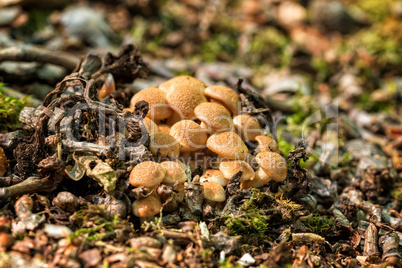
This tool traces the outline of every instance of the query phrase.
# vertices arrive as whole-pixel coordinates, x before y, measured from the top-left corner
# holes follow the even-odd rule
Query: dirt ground
[[[232,1],[166,0],[60,1],[0,0],[0,267],[343,267],[402,267],[402,2],[395,0],[239,0]],[[194,161],[194,154],[184,154],[190,162],[185,168],[187,179],[181,190],[175,185],[161,184],[155,189],[132,186],[130,174],[139,163],[154,159],[148,133],[142,131],[149,104],[141,102],[128,110],[133,95],[148,87],[157,87],[171,78],[182,75],[195,77],[207,86],[220,85],[232,88],[237,94],[241,111],[259,120],[260,125],[274,141],[286,162],[286,178],[283,182],[270,181],[259,188],[245,188],[240,184],[243,173],[236,173],[226,181],[224,203],[204,200],[207,194],[200,179],[208,168]],[[156,194],[163,204],[153,217],[140,217],[133,214],[133,203]],[[246,143],[253,158],[259,153],[255,142]],[[173,116],[155,122],[169,127]],[[112,88],[105,99],[98,97]],[[120,123],[126,126],[124,131],[119,130]]]

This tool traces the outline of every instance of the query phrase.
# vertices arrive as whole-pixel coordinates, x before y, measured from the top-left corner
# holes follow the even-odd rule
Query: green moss
[[[285,35],[277,29],[273,27],[265,27],[265,28],[257,32],[253,37],[250,43],[250,48],[244,60],[249,64],[254,65],[262,65],[266,64],[277,67],[283,66],[287,66],[290,62],[291,56],[286,48],[289,42]]]
[[[382,21],[390,15],[392,3],[394,3],[397,1],[393,0],[384,0],[380,1],[376,0],[358,0],[356,4],[359,8],[363,10],[365,14],[366,14],[374,21],[378,21],[378,22]]]
[[[269,222],[270,216],[264,215],[263,211],[257,206],[263,200],[264,194],[257,189],[253,189],[250,199],[246,200],[241,207],[241,213],[235,216],[231,215],[225,215],[225,219],[224,223],[227,227],[230,235],[241,235],[243,240],[244,239],[247,241],[256,239],[262,241],[269,227]]]
[[[68,238],[70,241],[75,238],[82,237],[85,242],[98,241],[102,240],[108,237],[114,236],[116,234],[115,230],[123,227],[124,223],[120,220],[119,220],[117,215],[113,216],[109,215],[106,211],[104,205],[90,205],[86,208],[84,208],[77,211],[72,215],[72,220],[76,225],[81,226],[89,226],[87,227],[78,229],[72,234]]]
[[[225,260],[225,261],[219,264],[219,268],[239,268],[244,267],[238,264],[233,264],[228,261],[228,259]]]
[[[256,210],[249,210],[248,212],[240,214],[239,216],[226,215],[225,224],[229,230],[229,235],[242,235],[244,239],[253,234],[256,234],[259,238],[263,238],[265,234],[268,230],[269,220],[269,216],[262,215]]]
[[[19,121],[19,115],[21,111],[28,101],[28,98],[24,98],[20,100],[10,96],[6,96],[2,93],[4,89],[1,87],[5,84],[0,84],[0,132],[9,132],[14,130],[19,127],[20,122]]]
[[[28,22],[24,24],[25,25],[20,28],[22,32],[22,33],[28,36],[32,36],[32,32],[33,33],[43,30],[46,26],[48,22],[47,21],[47,20],[49,16],[52,12],[52,10],[47,10],[42,8],[40,9],[33,9],[29,11],[29,18]]]
[[[291,144],[284,139],[283,136],[279,135],[278,136],[278,146],[282,152],[283,152],[285,157],[288,156],[290,151],[294,149],[294,145],[292,144]]]
[[[402,36],[399,32],[400,27],[402,27],[402,23],[393,22],[388,25],[375,25],[369,28],[359,31],[344,43],[342,50],[348,52],[352,51],[365,50],[371,55],[374,66],[368,66],[358,58],[355,62],[355,66],[363,73],[360,75],[365,75],[370,79],[369,75],[376,69],[383,71],[399,69],[402,62],[402,47],[399,45],[402,40]]]
[[[319,235],[328,235],[332,230],[333,232],[334,222],[334,217],[322,216],[318,214],[313,214],[308,220],[304,222],[305,226],[311,229],[312,232]]]
[[[201,46],[201,56],[203,61],[211,62],[219,60],[234,61],[238,47],[236,36],[230,33],[226,32],[221,32],[223,33],[216,34],[211,38],[205,42]]]
[[[392,191],[391,196],[395,199],[401,202],[402,202],[402,183],[397,183],[394,185],[394,189],[396,189]]]
[[[371,100],[369,92],[363,92],[359,97],[357,101],[356,106],[360,109],[370,112],[376,112],[374,113],[383,112],[389,112],[396,106],[397,102],[395,98],[392,100],[385,103],[380,102],[372,100]]]

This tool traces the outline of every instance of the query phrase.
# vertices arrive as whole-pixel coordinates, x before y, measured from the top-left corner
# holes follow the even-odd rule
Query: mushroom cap
[[[165,161],[161,163],[161,166],[165,168],[166,172],[165,178],[163,179],[162,183],[169,184],[173,184],[177,182],[179,183],[183,183],[187,181],[187,177],[185,165],[182,162],[178,161]]]
[[[206,88],[204,92],[205,96],[212,99],[217,100],[223,103],[225,107],[227,107],[233,114],[237,115],[238,113],[239,99],[239,95],[232,89],[228,87],[224,86],[211,86]]]
[[[232,119],[230,114],[228,110],[223,106],[219,104],[215,103],[205,102],[207,103],[202,103],[196,107],[194,111],[197,118],[207,125],[211,126],[213,130],[230,129],[232,125]]]
[[[150,135],[154,133],[159,132],[159,129],[156,123],[151,119],[147,117],[143,118],[143,123],[148,132],[149,136]]]
[[[244,189],[251,188],[259,188],[263,186],[268,184],[271,179],[268,176],[260,167],[255,173],[255,178],[252,180],[248,180],[241,183],[241,188],[246,188]]]
[[[150,141],[149,148],[152,154],[156,157],[162,157],[177,158],[180,154],[180,146],[177,140],[169,134],[161,132],[158,132],[151,135],[150,136]],[[159,154],[158,156],[158,152],[159,150]]]
[[[232,160],[237,159],[243,159],[247,156],[248,152],[248,148],[247,147],[242,140],[236,133],[232,132],[222,132],[220,133],[216,133],[210,136],[207,141],[207,147],[212,151],[219,155]]]
[[[219,166],[219,169],[223,174],[226,179],[229,180],[237,173],[241,170],[243,172],[240,178],[241,182],[254,179],[255,174],[253,169],[252,168],[247,162],[238,160],[236,161],[229,161],[221,162]]]
[[[256,159],[256,160],[258,164],[267,175],[269,178],[277,182],[280,182],[285,180],[287,176],[287,168],[288,170],[287,164],[284,158],[280,155],[276,153],[272,152],[264,152],[257,154]]]
[[[144,187],[151,188],[155,187],[161,183],[165,176],[166,170],[158,163],[151,161],[145,161],[140,163],[134,167],[130,174],[129,180],[131,184],[136,187]]]
[[[116,91],[115,86],[115,82],[112,74],[109,73],[106,78],[104,83],[101,89],[98,94],[98,98],[101,99],[105,98],[106,96],[110,95]]]
[[[258,136],[254,139],[258,142],[257,153],[264,152],[271,152],[270,147],[274,152],[279,154],[280,152],[278,145],[275,140],[268,136]]]
[[[228,181],[224,176],[222,172],[218,170],[209,169],[202,175],[200,179],[200,183],[202,183],[208,181],[213,181],[218,183],[223,186],[226,186],[228,182]]]
[[[240,133],[244,140],[247,140],[254,141],[257,136],[261,135],[261,129],[260,125],[258,121],[255,117],[245,114],[241,114],[243,115],[238,115],[233,118],[233,123],[239,133]]]
[[[205,131],[206,134],[210,135],[214,133],[216,131],[210,126],[212,125],[209,125],[206,123],[202,121],[200,123],[201,128]]]
[[[209,181],[201,183],[204,189],[204,199],[211,201],[220,202],[222,202],[226,200],[225,191],[223,187],[223,186],[216,182],[212,181]]]
[[[170,91],[166,96],[166,100],[174,111],[178,113],[182,117],[186,119],[190,119],[190,118],[194,117],[194,109],[200,104],[207,101],[204,95],[195,87],[187,85],[180,84],[173,87]]]
[[[189,76],[178,76],[166,81],[159,85],[159,89],[160,89],[166,93],[166,94],[170,92],[175,86],[180,85],[186,85],[191,86],[197,88],[202,95],[206,87],[205,83],[193,77]]]
[[[159,124],[158,126],[159,132],[161,132],[165,133],[170,134],[170,132],[171,126],[170,126],[166,124]]]
[[[183,120],[178,122],[171,127],[170,135],[174,137],[178,141],[180,145],[180,152],[190,152],[205,148],[205,144],[207,139],[207,136],[205,132],[201,127],[201,126],[193,121],[189,120]]]
[[[184,118],[181,117],[177,112],[173,111],[172,115],[166,120],[166,124],[170,126],[171,126],[180,121],[184,119]]]
[[[148,217],[153,216],[159,213],[162,207],[162,205],[159,197],[155,195],[150,195],[150,196],[140,199],[135,200],[133,203],[132,207],[132,211],[135,216],[143,218],[144,217]]]
[[[167,103],[166,100],[166,93],[161,90],[157,88],[150,87],[142,90],[135,94],[132,98],[130,104],[130,108],[134,108],[136,103],[143,100],[149,103],[149,110],[147,116],[152,119],[165,119],[171,116],[173,111]]]

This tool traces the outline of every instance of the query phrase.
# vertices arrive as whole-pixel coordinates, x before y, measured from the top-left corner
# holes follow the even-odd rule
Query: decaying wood
[[[55,189],[62,180],[64,173],[64,163],[60,160],[55,157],[51,157],[45,159],[39,163],[38,168],[39,173],[42,177],[30,177],[23,181],[17,184],[11,186],[0,188],[0,199],[4,200],[12,197],[30,193],[43,192],[49,192]]]
[[[364,244],[363,255],[368,257],[366,261],[370,263],[377,263],[381,262],[380,255],[378,248],[378,230],[374,223],[370,223],[365,233],[365,239]]]
[[[393,232],[383,236],[379,238],[379,243],[382,249],[383,254],[382,256],[382,260],[386,262],[391,258],[393,258],[397,259],[400,263],[402,259],[402,256],[399,251],[399,247],[400,239],[397,233]]]

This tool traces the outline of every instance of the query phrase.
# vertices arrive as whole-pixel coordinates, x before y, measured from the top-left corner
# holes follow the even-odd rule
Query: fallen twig
[[[55,51],[44,48],[37,47],[26,45],[18,45],[20,46],[10,47],[0,50],[0,62],[5,61],[14,61],[33,62],[48,63],[64,67],[65,68],[70,71],[74,70],[74,69],[79,61],[79,59],[73,55],[69,53],[59,51]]]

